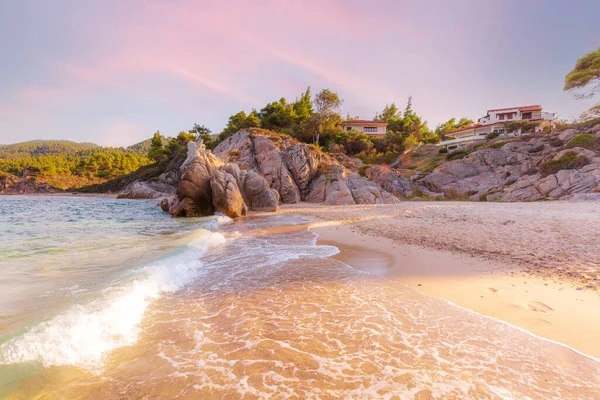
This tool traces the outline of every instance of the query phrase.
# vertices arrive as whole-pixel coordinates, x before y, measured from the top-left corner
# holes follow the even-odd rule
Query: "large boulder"
[[[250,131],[242,130],[223,141],[214,149],[214,154],[225,162],[235,162],[241,167],[239,168],[248,170],[256,167],[256,163],[254,155],[253,142],[250,136]]]
[[[223,170],[220,169],[213,172],[210,182],[210,186],[212,191],[212,199],[214,210],[232,218],[239,217],[247,214],[247,208],[235,178],[230,174]]]
[[[321,156],[319,152],[310,146],[304,143],[298,143],[286,149],[284,157],[285,164],[292,175],[299,189],[301,194],[306,195],[307,190],[311,182],[319,173],[319,167],[321,160]]]
[[[241,171],[240,176],[240,184],[244,199],[245,199],[250,209],[256,211],[265,211],[272,212],[277,211],[279,202],[279,195],[277,191],[270,188],[264,177],[253,171]]]
[[[278,147],[274,144],[272,140],[265,136],[256,136],[253,141],[255,157],[258,171],[265,179],[270,187],[276,190],[280,195],[282,203],[298,203],[301,199],[300,191],[296,184],[292,175],[283,161],[281,153]]]

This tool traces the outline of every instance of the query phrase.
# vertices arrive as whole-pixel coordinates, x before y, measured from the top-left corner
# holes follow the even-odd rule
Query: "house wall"
[[[458,132],[448,136],[449,139],[457,139],[476,135],[476,130],[474,129],[471,129],[459,132]]]
[[[510,121],[519,120],[523,119],[522,112],[517,109],[512,109],[499,112],[493,112],[488,115],[490,116],[479,118],[478,121],[481,124],[489,124],[499,122],[505,122]],[[554,114],[542,112],[540,109],[536,111],[531,111],[531,119],[538,119],[542,118],[546,120],[554,120]],[[508,113],[512,113],[514,114],[512,119],[508,119],[506,115],[502,121],[499,117],[499,114],[506,114]]]
[[[363,133],[374,135],[384,135],[387,131],[387,125],[383,125],[379,124],[378,125],[370,124],[344,124],[346,123],[342,124],[341,125],[345,132],[346,130],[347,132],[347,128],[350,128]],[[365,132],[365,127],[375,127],[377,128],[377,132]]]

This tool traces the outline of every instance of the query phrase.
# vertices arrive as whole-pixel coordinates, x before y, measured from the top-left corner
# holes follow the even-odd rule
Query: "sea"
[[[339,249],[317,244],[317,235],[306,228],[308,220],[300,216],[271,214],[232,220],[223,216],[177,219],[161,211],[154,201],[74,196],[0,196],[0,399],[563,399],[600,399],[600,362],[560,344],[545,340],[501,321],[478,314],[378,276],[371,275],[331,258]]]

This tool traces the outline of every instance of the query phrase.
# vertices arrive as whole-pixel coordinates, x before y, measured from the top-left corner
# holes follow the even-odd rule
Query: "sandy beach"
[[[282,212],[311,217],[310,229],[319,234],[319,243],[338,246],[340,253],[334,257],[358,269],[387,278],[399,285],[406,285],[424,293],[443,298],[462,307],[512,324],[544,338],[562,343],[590,356],[600,358],[600,318],[596,317],[600,306],[598,286],[600,282],[600,204],[588,202],[488,203],[440,202],[407,202],[397,205],[342,206],[332,207],[303,204],[283,207]]]

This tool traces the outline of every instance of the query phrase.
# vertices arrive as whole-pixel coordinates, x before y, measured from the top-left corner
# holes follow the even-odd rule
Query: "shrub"
[[[352,130],[349,132],[347,132],[347,136],[343,144],[343,146],[347,155],[355,155],[362,152],[367,153],[370,151],[373,146],[373,144],[369,138],[365,133]]]
[[[439,153],[448,153],[448,149],[445,147],[440,147],[439,149]]]
[[[489,140],[495,139],[496,138],[500,136],[500,132],[496,132],[498,131],[494,132],[493,132],[487,135],[486,139]]]
[[[598,142],[595,136],[586,133],[582,133],[575,136],[566,144],[566,148],[580,147],[592,150],[596,149],[598,146]]]
[[[468,151],[464,150],[457,150],[447,154],[446,159],[448,161],[456,160],[465,158],[469,153]]]
[[[571,151],[564,154],[561,158],[557,160],[553,160],[545,163],[540,166],[540,171],[543,177],[556,173],[561,170],[576,169],[583,167],[589,163],[589,159],[584,156],[578,156],[576,152]]]

